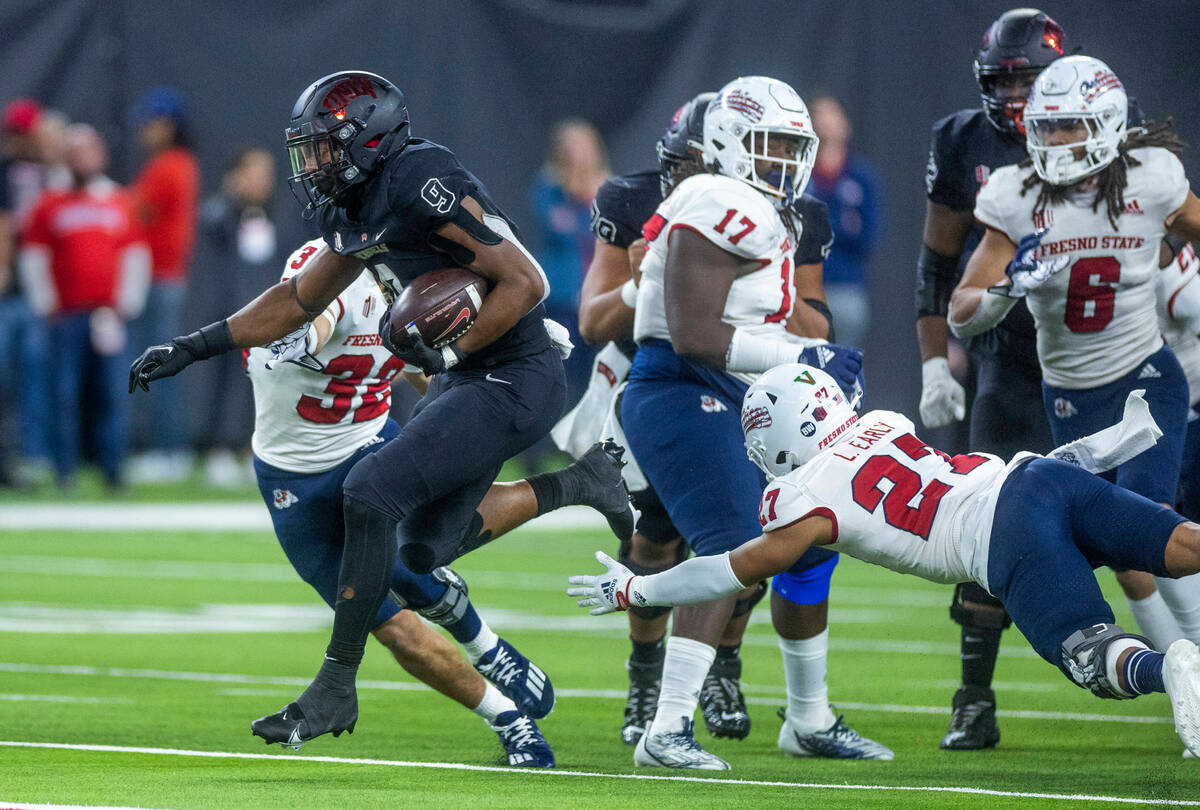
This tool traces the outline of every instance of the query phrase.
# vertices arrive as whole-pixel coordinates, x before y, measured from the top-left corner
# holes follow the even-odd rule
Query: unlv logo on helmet
[[[353,77],[340,82],[332,87],[322,101],[322,106],[331,111],[337,111],[345,107],[347,102],[356,97],[368,95],[373,98],[377,97],[373,83],[370,79],[363,77]]]

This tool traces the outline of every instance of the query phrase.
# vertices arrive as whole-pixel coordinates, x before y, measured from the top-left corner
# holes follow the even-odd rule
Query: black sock
[[[381,511],[351,498],[346,498],[344,504],[345,526],[345,540],[331,640],[326,652],[327,657],[345,666],[356,667],[361,661],[369,631],[374,625],[377,612],[391,585],[396,558],[396,522]]]
[[[664,638],[651,642],[641,642],[631,639],[632,649],[629,660],[631,664],[646,666],[661,666],[665,657],[665,649]]]
[[[576,503],[574,480],[576,472],[571,465],[562,469],[552,472],[539,474],[526,479],[533,491],[537,502],[537,514],[542,515],[567,505]]]
[[[739,656],[740,648],[740,644],[735,645],[719,645],[716,649],[716,659],[734,659]]]
[[[992,628],[985,629],[963,626],[961,638],[962,666],[962,683],[965,688],[990,690],[1000,644],[1001,630]]]

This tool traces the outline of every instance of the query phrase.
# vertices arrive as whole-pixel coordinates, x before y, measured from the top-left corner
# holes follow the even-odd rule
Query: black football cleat
[[[595,444],[571,465],[580,473],[580,503],[590,506],[603,514],[614,534],[622,542],[628,542],[633,534],[636,516],[628,495],[621,473],[625,463],[622,458],[626,449],[610,439]]]
[[[627,745],[636,746],[641,738],[652,722],[656,713],[663,668],[662,661],[652,664],[640,664],[630,661],[626,663],[629,679],[629,688],[621,733],[622,741]]]
[[[277,713],[259,718],[251,723],[252,734],[263,738],[267,744],[276,743],[298,750],[305,742],[327,733],[337,737],[344,731],[352,734],[357,720],[357,697],[351,681],[347,685],[329,677],[327,670],[342,667],[327,658],[316,679],[295,702],[290,703]]]
[[[751,722],[744,697],[740,688],[741,658],[716,658],[702,684],[699,702],[708,732],[714,737],[742,740],[749,735]]]
[[[950,728],[938,747],[948,750],[978,750],[995,747],[999,741],[1000,735],[995,713],[995,698],[993,690],[987,689],[961,687],[954,696],[952,706],[952,718]]]

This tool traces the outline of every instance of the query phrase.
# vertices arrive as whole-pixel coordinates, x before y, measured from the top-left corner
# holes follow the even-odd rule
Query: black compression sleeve
[[[828,324],[828,333],[824,338],[831,342],[836,342],[835,338],[834,323],[831,311],[826,303],[820,299],[808,298],[801,299],[825,318]]]
[[[943,255],[922,244],[917,267],[916,290],[916,301],[917,317],[937,316],[947,317],[951,295],[958,280],[958,258]]]

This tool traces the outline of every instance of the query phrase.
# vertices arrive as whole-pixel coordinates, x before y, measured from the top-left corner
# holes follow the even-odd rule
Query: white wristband
[[[664,572],[648,576],[635,576],[629,587],[631,602],[647,605],[674,605],[699,604],[734,594],[746,587],[736,577],[730,564],[730,553],[714,556],[694,557]]]
[[[636,309],[637,293],[638,295],[637,287],[633,279],[628,279],[620,288],[620,298],[623,303],[631,309]]]
[[[796,362],[802,350],[795,344],[784,341],[761,337],[747,332],[740,328],[735,328],[726,353],[726,371],[735,372],[762,373],[780,364]]]
[[[1018,299],[1003,294],[984,291],[975,312],[964,322],[958,323],[952,320],[948,321],[950,329],[956,337],[963,338],[972,337],[987,331],[1001,322],[1015,304]]]

